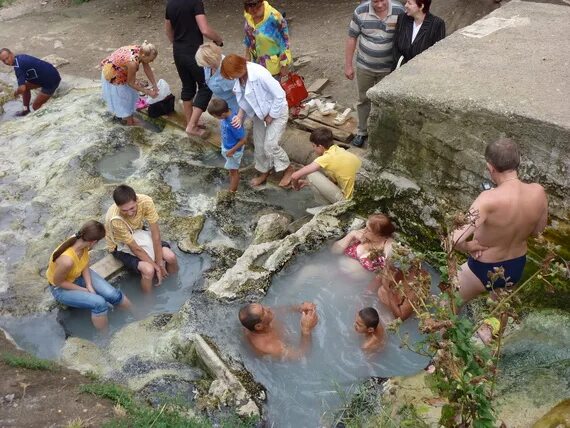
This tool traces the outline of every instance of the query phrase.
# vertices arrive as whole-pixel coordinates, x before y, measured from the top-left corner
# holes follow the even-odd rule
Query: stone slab
[[[123,267],[123,263],[116,259],[116,258],[109,254],[103,258],[92,265],[91,268],[93,270],[102,277],[106,279],[110,278],[119,272]]]

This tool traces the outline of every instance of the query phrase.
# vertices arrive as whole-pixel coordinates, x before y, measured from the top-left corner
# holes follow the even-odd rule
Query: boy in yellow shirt
[[[298,190],[309,184],[315,194],[315,199],[320,203],[330,204],[338,201],[352,198],[356,174],[361,166],[361,160],[357,156],[334,144],[332,130],[322,127],[314,130],[311,134],[310,138],[314,151],[319,156],[311,163],[293,173],[291,182],[294,189]],[[308,180],[302,180],[306,176]]]

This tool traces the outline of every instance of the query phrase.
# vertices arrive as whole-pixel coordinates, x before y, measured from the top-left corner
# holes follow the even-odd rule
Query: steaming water
[[[138,167],[136,161],[140,156],[140,149],[135,146],[127,146],[106,156],[97,162],[97,169],[101,172],[101,176],[107,180],[113,182],[122,182],[136,171]]]
[[[412,352],[400,348],[399,337],[388,335],[384,350],[367,357],[360,349],[362,337],[354,332],[353,323],[357,311],[367,306],[377,307],[383,322],[390,322],[391,316],[388,309],[379,303],[375,294],[366,291],[372,275],[361,267],[358,262],[345,256],[333,255],[328,247],[316,253],[300,257],[295,263],[276,277],[263,303],[273,308],[308,301],[316,303],[320,321],[312,334],[312,352],[300,362],[283,362],[256,357],[242,341],[242,352],[247,367],[268,390],[268,420],[276,427],[320,427],[321,415],[340,404],[342,393],[369,376],[387,377],[414,373],[426,366],[429,360]],[[299,314],[290,313],[283,315],[276,315],[286,326],[289,344],[299,344]],[[401,334],[409,333],[411,343],[420,339],[416,320],[407,320],[401,328]],[[236,326],[234,334],[241,335],[240,329]],[[330,414],[326,417],[330,422]]]

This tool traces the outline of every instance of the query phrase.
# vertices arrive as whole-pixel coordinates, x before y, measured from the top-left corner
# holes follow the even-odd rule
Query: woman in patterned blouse
[[[154,98],[158,95],[155,76],[149,64],[157,57],[157,51],[155,47],[145,41],[142,45],[125,46],[118,49],[101,62],[102,74],[102,94],[109,111],[116,117],[121,118],[126,125],[138,125],[139,123],[133,116],[136,109],[136,103],[141,92]],[[136,81],[136,74],[141,63],[144,71],[152,86],[148,89]]]

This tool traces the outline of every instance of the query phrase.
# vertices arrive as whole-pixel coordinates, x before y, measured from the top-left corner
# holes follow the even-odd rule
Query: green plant
[[[35,357],[35,356],[27,354],[18,355],[6,353],[2,355],[3,362],[13,367],[24,368],[34,370],[51,370],[55,368],[55,366],[53,362]]]

